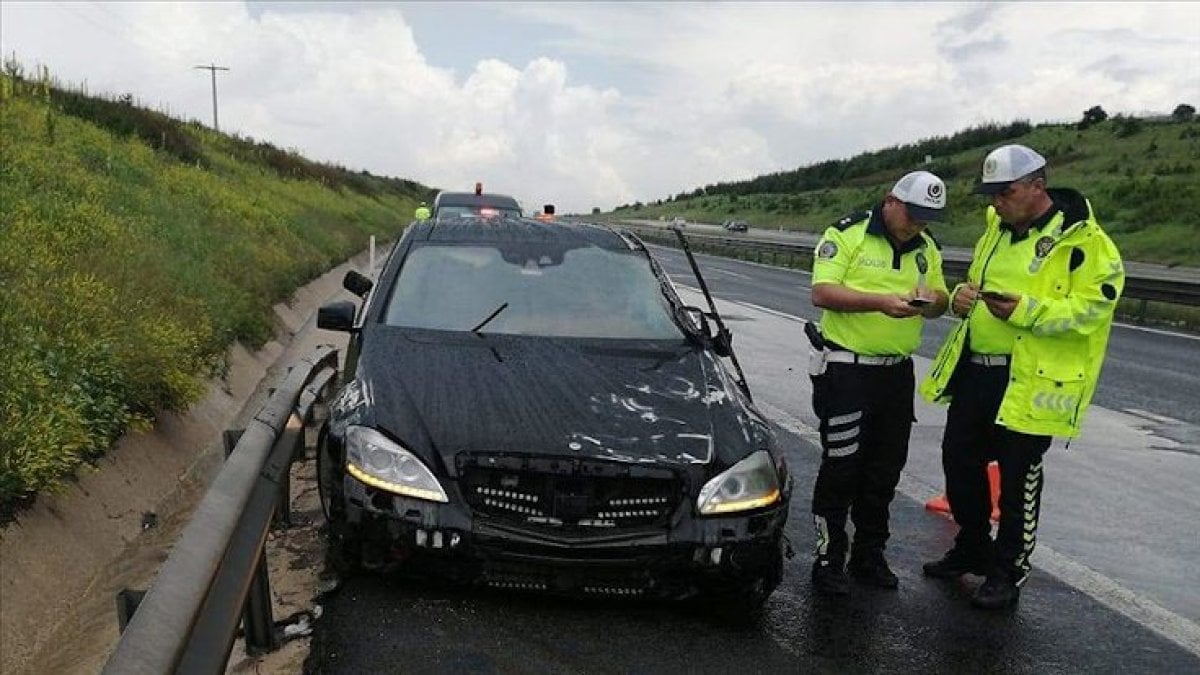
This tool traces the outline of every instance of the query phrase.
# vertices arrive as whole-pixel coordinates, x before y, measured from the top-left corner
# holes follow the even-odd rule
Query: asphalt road
[[[832,603],[811,595],[807,576],[814,542],[807,504],[817,464],[799,359],[801,337],[794,316],[812,316],[806,275],[704,256],[702,265],[729,321],[757,402],[774,421],[796,482],[787,533],[797,555],[786,564],[784,580],[757,623],[730,624],[701,605],[567,601],[458,587],[395,575],[354,577],[324,597],[305,671],[319,673],[717,672],[754,671],[815,672],[1200,672],[1199,576],[1191,566],[1200,560],[1195,539],[1196,439],[1175,444],[1169,453],[1147,455],[1168,431],[1187,438],[1195,434],[1200,386],[1184,364],[1196,364],[1200,343],[1183,337],[1116,328],[1097,404],[1113,411],[1132,407],[1176,422],[1098,411],[1093,436],[1080,441],[1104,449],[1103,463],[1076,452],[1056,452],[1050,464],[1042,539],[1034,558],[1035,570],[1015,611],[991,614],[972,610],[965,600],[978,578],[949,583],[921,578],[920,563],[943,552],[952,541],[953,524],[923,509],[924,498],[940,489],[936,453],[941,424],[934,410],[921,408],[905,477],[893,506],[889,557],[902,582],[899,592],[856,587],[849,600]],[[655,251],[681,285],[694,285],[677,252]],[[930,326],[921,353],[929,357],[951,323],[942,320]]]
[[[1095,397],[1095,403],[1111,409],[1144,411],[1200,426],[1200,337],[1117,324],[1111,334],[1106,361]],[[817,319],[820,312],[811,305],[810,274],[711,256],[699,256],[706,282],[713,293],[723,299],[749,303],[808,319]],[[672,278],[685,285],[695,286],[694,277],[681,251],[655,246],[654,253]],[[956,320],[945,318],[927,324],[919,354],[931,359]]]

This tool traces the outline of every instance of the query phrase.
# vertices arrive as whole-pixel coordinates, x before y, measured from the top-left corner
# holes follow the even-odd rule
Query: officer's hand
[[[967,282],[961,286],[955,295],[952,302],[952,310],[954,314],[960,317],[965,317],[969,312],[971,308],[979,297],[979,287],[973,282]]]
[[[1007,320],[1015,310],[1021,298],[1021,295],[1007,294],[1001,297],[995,296],[980,296],[993,316],[1002,320]]]
[[[908,304],[912,295],[881,295],[879,298],[879,311],[890,317],[897,318],[906,318],[918,315],[921,309]]]

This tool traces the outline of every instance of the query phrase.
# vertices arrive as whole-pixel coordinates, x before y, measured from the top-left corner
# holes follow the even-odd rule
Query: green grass
[[[950,220],[935,227],[935,236],[946,245],[971,246],[979,234],[986,202],[970,193],[986,152],[1004,143],[1017,142],[1033,147],[1047,157],[1050,186],[1074,187],[1090,199],[1099,220],[1128,259],[1167,264],[1200,265],[1200,212],[1195,207],[1200,195],[1200,121],[1131,121],[1127,119],[1111,119],[1081,131],[1070,125],[1011,125],[1005,138],[981,136],[976,129],[963,132],[963,138],[953,137],[870,153],[842,162],[827,162],[790,172],[737,183],[712,185],[697,189],[689,196],[677,196],[647,204],[623,205],[606,217],[652,219],[681,216],[691,221],[715,222],[742,218],[758,228],[819,232],[845,214],[877,203],[903,173],[923,167],[936,173],[947,182]],[[925,147],[964,148],[923,163]],[[752,191],[769,184],[816,186],[811,189],[761,192]],[[986,142],[967,148],[963,140],[986,137]],[[913,162],[914,153],[923,159]]]
[[[0,75],[0,329],[0,521],[37,492],[56,487],[84,463],[101,456],[124,431],[149,424],[160,411],[185,409],[202,391],[203,378],[220,371],[225,348],[236,339],[257,347],[273,334],[272,306],[299,286],[366,247],[370,236],[392,238],[409,219],[416,201],[429,193],[423,186],[322,165],[253,142],[222,135],[126,105],[127,118],[109,105],[83,105],[72,97],[73,112],[67,115],[54,88]],[[140,125],[152,117],[156,132],[169,127],[178,147],[189,148],[187,158],[147,141]],[[86,118],[89,111],[101,111],[98,122]]]

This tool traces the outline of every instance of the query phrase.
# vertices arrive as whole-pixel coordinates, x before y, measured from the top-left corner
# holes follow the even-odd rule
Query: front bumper
[[[456,493],[448,504],[440,504],[398,496],[363,484],[345,475],[346,521],[366,547],[373,547],[378,557],[402,562],[408,570],[431,573],[465,583],[564,594],[682,598],[704,593],[739,593],[747,584],[766,583],[768,593],[779,582],[781,537],[788,513],[786,498],[775,505],[742,515],[703,518],[694,516],[690,503],[682,504],[666,523],[619,529],[595,530],[517,524],[473,511]]]

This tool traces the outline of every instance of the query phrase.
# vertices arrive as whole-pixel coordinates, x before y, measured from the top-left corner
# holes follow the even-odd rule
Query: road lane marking
[[[745,301],[722,298],[716,298],[723,301],[766,313],[781,318],[794,322],[803,323],[809,322],[804,318]],[[699,288],[680,283],[676,286],[697,293],[703,293]]]
[[[1125,408],[1124,412],[1153,421],[1170,425],[1185,424],[1180,420],[1166,416],[1160,415],[1144,410],[1133,408]]]
[[[747,275],[718,268],[712,268],[713,272],[741,279],[745,279],[748,280],[753,278]]]
[[[1132,330],[1136,330],[1149,333],[1192,340],[1196,341],[1200,341],[1200,336],[1187,334],[1178,332],[1152,328],[1119,322],[1114,321],[1113,325]]]

